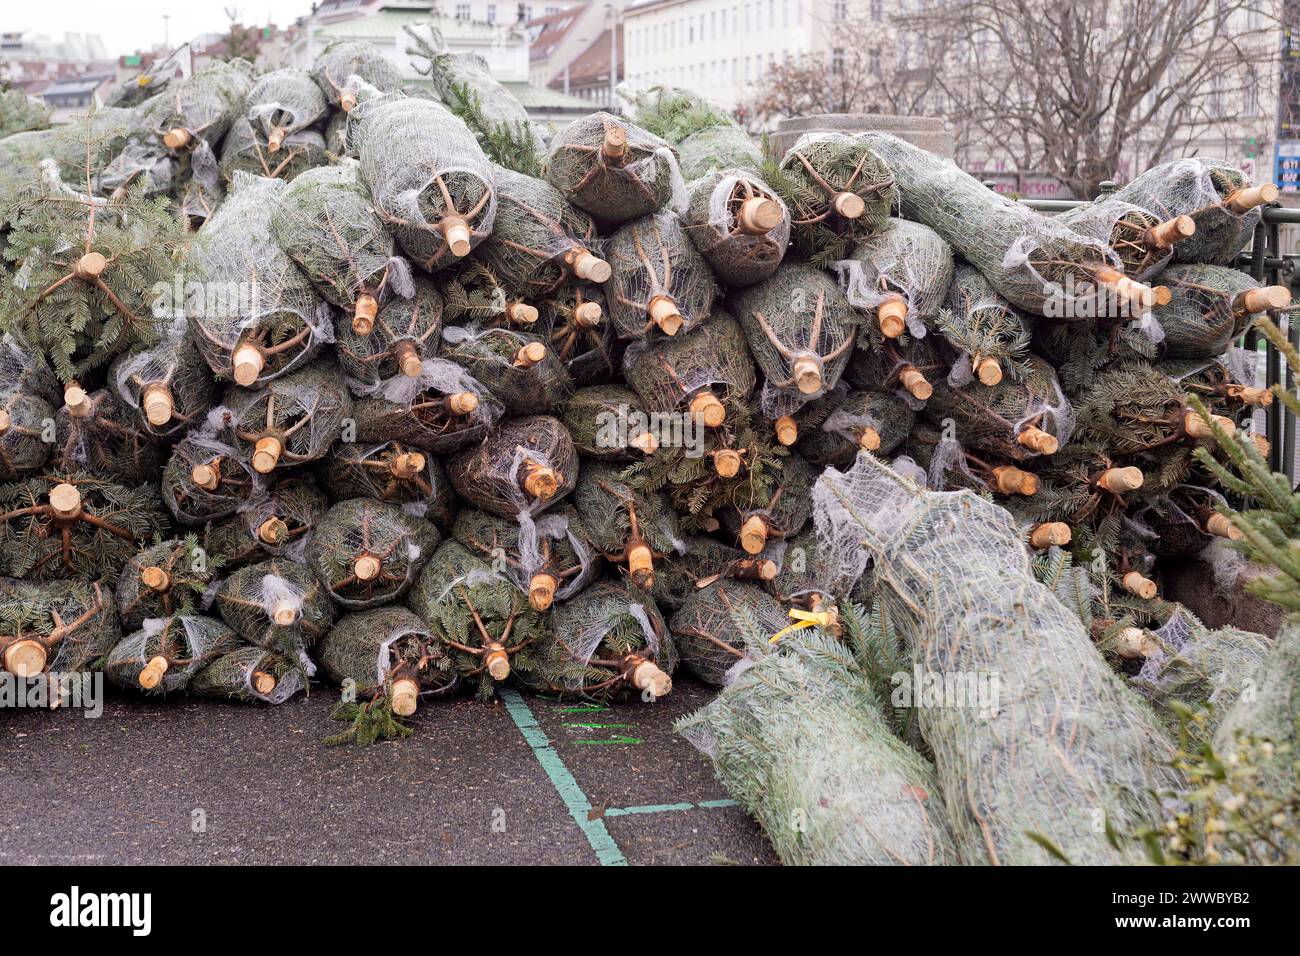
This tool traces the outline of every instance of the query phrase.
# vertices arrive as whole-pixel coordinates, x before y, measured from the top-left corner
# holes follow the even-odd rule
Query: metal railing
[[[1255,229],[1249,248],[1238,256],[1235,266],[1250,275],[1260,284],[1288,286],[1295,292],[1300,286],[1300,254],[1283,255],[1280,250],[1279,230],[1282,225],[1300,225],[1300,210],[1270,206],[1263,208],[1261,219]],[[1270,444],[1269,458],[1271,469],[1284,473],[1294,484],[1297,471],[1297,418],[1278,401],[1263,410],[1266,436]],[[1265,346],[1265,382],[1270,386],[1281,382],[1289,390],[1295,389],[1294,374],[1276,348],[1252,329],[1245,334],[1241,343],[1248,350],[1257,351],[1261,340]],[[1044,213],[1061,212],[1088,204],[1089,200],[1019,200],[1022,204]],[[1283,329],[1292,345],[1300,349],[1300,315],[1292,310],[1282,310],[1290,313]],[[1117,188],[1113,182],[1101,183],[1102,198]]]

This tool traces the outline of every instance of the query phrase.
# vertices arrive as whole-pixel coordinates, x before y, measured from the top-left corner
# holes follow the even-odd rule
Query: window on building
[[[470,18],[470,4],[466,3],[458,3],[455,7],[455,19],[468,21]]]
[[[873,22],[881,22],[883,18],[883,4],[882,0],[871,0],[870,5],[870,15]]]
[[[788,28],[790,24],[789,9],[789,0],[782,0],[782,28]]]
[[[488,23],[493,24],[496,22],[496,17],[497,9],[495,4],[488,4],[486,8],[486,19]]]
[[[833,48],[831,66],[832,72],[837,75],[843,73],[845,53],[843,48]]]
[[[1259,95],[1258,75],[1254,67],[1250,67],[1245,75],[1243,92],[1244,102],[1244,113],[1249,117],[1257,116],[1262,112]]]
[[[881,69],[881,64],[880,49],[874,48],[869,51],[869,73],[879,77]]]
[[[803,21],[803,0],[796,0],[796,25],[802,26]]]
[[[832,20],[835,22],[843,22],[847,20],[847,0],[834,0],[832,7]],[[873,0],[873,9],[875,4]]]
[[[754,4],[755,28],[756,31],[761,31],[763,28],[763,12],[761,0],[757,0]]]
[[[550,16],[556,14],[560,12],[561,8],[557,6],[547,6],[543,9],[546,16]]]

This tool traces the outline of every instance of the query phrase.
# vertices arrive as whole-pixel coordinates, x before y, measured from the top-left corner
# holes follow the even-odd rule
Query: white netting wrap
[[[462,498],[497,516],[512,518],[523,512],[536,514],[557,503],[573,491],[578,473],[578,457],[571,438],[562,424],[551,416],[535,415],[507,420],[477,448],[457,454],[446,461],[447,476]]]
[[[352,418],[352,400],[334,364],[317,363],[289,376],[275,379],[257,390],[236,390],[229,396],[233,436],[251,459],[254,470],[262,474],[322,458],[341,434],[344,420]]]
[[[330,103],[341,107],[343,117],[355,107],[360,84],[356,81],[362,81],[381,92],[392,92],[401,89],[402,79],[399,70],[375,45],[362,41],[345,40],[332,42],[316,59],[312,69],[312,75]]]
[[[553,140],[548,163],[547,179],[573,204],[605,222],[622,223],[664,208],[684,189],[674,150],[663,140],[641,128],[604,112],[596,112],[568,124]]]
[[[281,149],[286,136],[306,129],[325,117],[329,108],[324,94],[308,72],[299,69],[287,68],[263,74],[248,93],[246,115],[259,137],[265,139],[272,155]]]
[[[506,328],[485,328],[474,326],[446,326],[442,332],[443,345],[441,355],[459,364],[485,385],[510,414],[519,415],[548,411],[571,393],[573,382],[567,368],[556,354],[539,336]]]
[[[264,135],[245,117],[238,117],[222,142],[219,167],[209,166],[210,158],[196,150],[193,156],[192,168],[198,178],[200,165],[206,194],[220,196],[213,187],[217,176],[227,182],[233,182],[238,172],[289,181],[305,171],[326,164],[329,158],[325,138],[314,128],[303,129],[285,136],[282,143],[275,151],[271,150]]]
[[[432,358],[439,346],[444,311],[442,298],[433,282],[422,278],[403,285],[400,294],[386,301],[374,319],[364,321],[367,313],[360,313],[361,319],[340,325],[336,353],[352,393],[359,396],[384,395],[389,401],[410,402],[422,388],[420,379],[425,378],[424,364]],[[405,274],[400,270],[392,269],[390,275]],[[396,257],[391,263],[405,262]]]
[[[651,334],[676,335],[693,328],[709,316],[718,288],[709,265],[692,244],[675,212],[664,211],[626,223],[606,243],[607,254],[613,273],[605,288],[609,315],[619,336],[626,339],[641,339]]]
[[[333,601],[349,609],[365,609],[394,601],[405,593],[440,541],[440,533],[430,521],[409,514],[396,504],[359,498],[336,503],[319,522],[306,550],[306,561]]]
[[[241,109],[252,86],[252,65],[242,61],[219,62],[192,76],[169,85],[168,89],[146,101],[137,110],[138,125],[159,137],[167,148],[179,154],[198,148],[210,149],[210,145],[220,141]]]
[[[13,390],[0,393],[0,413],[4,416],[5,426],[0,433],[0,480],[9,481],[39,471],[50,456],[51,446],[47,440],[49,424],[54,421],[54,411],[44,399],[23,390]]]
[[[887,299],[901,297],[907,307],[906,328],[914,336],[922,338],[938,315],[953,276],[954,262],[951,248],[939,235],[927,226],[901,219],[891,218],[875,232],[857,242],[849,258],[831,263],[830,267],[837,275],[851,305],[873,313]]]
[[[358,438],[367,441],[402,441],[433,452],[448,453],[480,441],[502,416],[504,409],[487,388],[456,363],[445,359],[424,358],[417,379],[402,375],[375,383],[372,397],[358,401],[355,410]],[[368,387],[349,378],[349,386],[363,395]],[[458,396],[474,396],[469,405]]]
[[[121,639],[108,656],[103,669],[111,682],[121,687],[150,694],[164,695],[185,689],[194,675],[221,656],[238,648],[241,642],[231,629],[216,619],[193,615],[179,615],[165,618],[146,618],[139,629]]]
[[[217,406],[209,411],[206,421],[176,445],[164,469],[161,487],[162,496],[176,520],[183,524],[196,525],[235,514],[241,503],[260,492],[263,485],[261,477],[235,446],[235,440],[229,426],[230,410],[224,406]]]
[[[1222,354],[1232,341],[1244,332],[1254,317],[1248,302],[1250,293],[1259,288],[1254,279],[1239,270],[1213,265],[1191,264],[1173,266],[1163,271],[1159,280],[1169,291],[1170,301],[1153,309],[1153,314],[1163,333],[1163,353],[1172,358],[1208,358]],[[1255,312],[1262,312],[1267,303],[1255,303]]]
[[[1160,218],[1151,212],[1124,200],[1110,196],[1060,213],[1055,219],[1078,233],[1108,244],[1123,262],[1125,273],[1133,278],[1144,281],[1156,275],[1174,256],[1175,242],[1158,240],[1151,231],[1162,224]]]
[[[866,454],[847,473],[828,468],[814,490],[816,531],[843,577],[858,575],[872,562],[881,604],[912,653],[914,667],[949,682],[957,676],[994,690],[979,706],[919,706],[920,728],[931,748],[962,858],[965,862],[1042,863],[1050,859],[1029,833],[1041,834],[1074,863],[1135,862],[1143,858],[1140,849],[1112,847],[1105,836],[1106,821],[1119,832],[1134,832],[1156,818],[1153,790],[1176,783],[1165,765],[1173,749],[1151,712],[1125,689],[1094,648],[1079,619],[1033,577],[1019,531],[1008,512],[972,494],[927,492]]]
[[[276,651],[300,662],[307,675],[314,673],[314,667],[306,653],[323,635],[333,622],[333,608],[321,585],[306,567],[281,558],[275,558],[236,571],[223,581],[216,592],[215,603],[223,619],[243,639],[264,649]]]
[[[120,399],[137,413],[143,427],[151,433],[161,437],[174,438],[191,427],[202,423],[212,403],[214,388],[211,370],[189,336],[182,318],[178,327],[170,328],[156,345],[117,357],[109,371],[109,383]]]
[[[770,276],[781,263],[790,240],[790,214],[783,201],[756,173],[746,169],[726,169],[708,173],[690,185],[684,221],[691,239],[725,285],[733,287],[753,284]]]
[[[7,388],[28,391],[56,405],[62,401],[63,389],[53,371],[41,353],[33,349],[11,332],[6,332],[0,338],[0,382]]]
[[[720,309],[712,317],[689,332],[668,338],[651,339],[632,343],[624,353],[623,368],[626,381],[651,411],[669,412],[683,410],[705,390],[720,400],[745,401],[756,386],[756,372],[743,331],[734,318]]]
[[[544,515],[536,519],[527,511],[521,511],[518,517],[519,532],[518,541],[519,561],[516,574],[512,573],[517,567],[507,564],[507,572],[523,590],[527,590],[530,583],[538,573],[551,568],[553,563],[549,558],[553,542],[563,541],[567,543],[579,568],[578,572],[567,579],[554,593],[555,600],[564,600],[578,593],[598,575],[600,569],[593,551],[585,541],[570,529],[570,515],[554,513]]]
[[[361,172],[379,216],[387,223],[404,251],[421,267],[432,272],[461,258],[492,232],[497,206],[491,165],[466,125],[440,104],[426,99],[389,94],[366,99],[350,113],[349,139],[357,144]]]
[[[197,674],[191,681],[189,689],[193,693],[203,696],[242,701],[257,701],[278,705],[288,700],[306,687],[308,677],[298,659],[254,646],[240,648],[220,657]]]

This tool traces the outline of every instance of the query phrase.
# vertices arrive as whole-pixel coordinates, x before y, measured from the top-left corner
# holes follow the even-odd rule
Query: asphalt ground
[[[706,759],[672,731],[673,720],[712,699],[713,690],[683,677],[669,696],[651,705],[638,701],[601,707],[508,693],[492,704],[463,699],[425,703],[411,720],[412,736],[367,747],[325,747],[321,741],[342,727],[329,719],[336,692],[324,685],[277,708],[182,698],[155,703],[107,688],[102,716],[89,720],[79,711],[0,710],[0,864],[769,864],[776,856],[756,823],[723,791]]]

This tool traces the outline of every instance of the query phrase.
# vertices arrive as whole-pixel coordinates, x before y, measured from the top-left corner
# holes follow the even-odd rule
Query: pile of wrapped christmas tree
[[[1156,789],[1169,782],[1175,708],[1200,695],[1228,702],[1266,645],[1251,634],[1212,632],[1160,595],[1161,562],[1242,534],[1224,513],[1233,487],[1213,457],[1273,394],[1255,386],[1253,356],[1232,347],[1256,316],[1289,305],[1286,289],[1260,287],[1231,265],[1275,191],[1224,165],[1190,159],[1156,167],[1108,198],[1051,219],[995,194],[948,162],[886,134],[808,134],[783,157],[768,157],[730,117],[687,93],[656,89],[635,98],[627,118],[596,112],[549,137],[472,56],[453,56],[410,37],[428,82],[409,86],[377,49],[355,41],[328,47],[310,71],[221,63],[192,76],[146,74],[103,107],[56,129],[22,116],[0,146],[0,239],[4,246],[0,363],[0,660],[23,679],[96,667],[128,691],[280,703],[322,678],[342,686],[351,739],[399,735],[422,699],[468,690],[489,698],[504,686],[598,700],[668,695],[677,666],[725,691],[686,727],[789,860],[1014,861],[1056,854],[1087,862],[1125,857],[1105,835],[1157,819]],[[990,711],[882,704],[881,674],[912,669],[1000,673],[1002,702]]]

